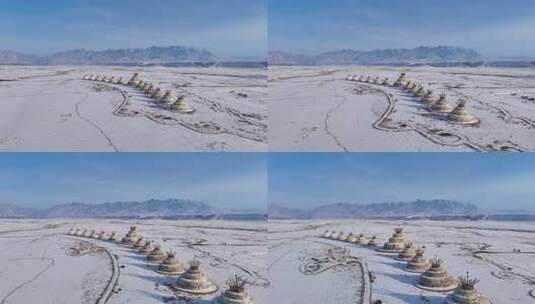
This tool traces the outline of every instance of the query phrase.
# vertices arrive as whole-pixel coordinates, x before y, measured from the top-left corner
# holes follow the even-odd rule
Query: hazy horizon
[[[0,13],[0,25],[3,29],[3,34],[0,38],[1,49],[41,56],[50,55],[57,52],[78,49],[100,50],[111,49],[142,48],[153,46],[170,46],[179,45],[205,49],[220,57],[243,58],[265,58],[267,51],[267,7],[266,0],[257,0],[253,2],[246,0],[231,0],[222,2],[217,0],[194,1],[182,0],[154,0],[149,3],[138,0],[120,0],[116,1],[94,0],[60,0],[51,2],[34,0],[23,1],[9,0],[2,0],[2,9]]]
[[[335,52],[339,51],[348,50],[363,52],[376,51],[386,50],[399,49],[405,49],[409,50],[414,49],[421,47],[431,48],[442,47],[446,47],[459,48],[467,50],[474,50],[472,49],[466,48],[450,45],[419,45],[414,47],[406,48],[379,48],[364,50],[365,49],[347,48],[331,49],[327,50],[317,53],[311,53],[307,54],[299,53],[288,51],[281,49],[270,49],[269,52],[281,52],[288,53],[293,55],[316,56],[331,52]]]
[[[268,168],[269,204],[276,204],[292,208],[309,209],[327,204],[338,203],[349,203],[364,204],[390,202],[409,202],[419,199],[426,200],[441,199],[472,203],[484,211],[494,211],[519,209],[535,211],[535,204],[531,201],[535,194],[535,155],[525,154],[438,153],[357,153],[343,154],[313,153],[296,155],[289,153],[280,153],[269,155]]]
[[[119,154],[97,153],[3,153],[0,157],[0,204],[13,204],[21,207],[43,209],[59,204],[73,202],[96,203],[174,198],[200,201],[208,204],[217,210],[234,210],[238,209],[265,210],[267,205],[267,180],[265,155],[258,153],[178,153],[133,153]]]
[[[298,54],[313,55],[329,51],[344,49],[353,49],[365,51],[380,49],[415,48],[422,45],[427,46],[444,45],[472,49],[485,56],[496,57],[525,57],[532,58],[535,51],[535,42],[531,37],[535,27],[535,2],[526,0],[499,1],[495,0],[475,0],[468,3],[463,0],[453,0],[446,3],[422,0],[414,0],[410,3],[392,0],[363,0],[359,1],[345,0],[322,1],[318,0],[297,0],[293,1],[273,0],[269,2],[269,50],[279,50]]]

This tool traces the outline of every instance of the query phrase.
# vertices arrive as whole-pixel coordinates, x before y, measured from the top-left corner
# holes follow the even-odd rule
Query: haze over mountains
[[[479,210],[474,204],[448,200],[440,200],[418,200],[411,202],[396,202],[364,204],[339,203],[320,206],[309,210],[288,208],[277,204],[270,204],[268,208],[268,214],[270,218],[287,219],[310,219],[331,218],[335,219],[354,218],[400,217],[423,217],[461,215],[471,215],[476,214]]]
[[[40,65],[100,65],[123,64],[155,64],[174,63],[197,62],[211,62],[221,60],[209,51],[197,48],[181,46],[175,46],[161,47],[153,46],[153,47],[141,49],[111,49],[100,51],[86,50],[82,49],[65,51],[56,53],[49,56],[38,56],[30,55],[8,50],[0,50],[0,64]]]
[[[430,47],[420,46],[420,47],[409,49],[384,49],[368,51],[361,51],[348,49],[328,52],[315,56],[308,56],[288,53],[281,51],[270,51],[268,57],[269,64],[280,65],[362,65],[385,64],[411,64],[434,63],[463,62],[474,62],[484,60],[484,57],[476,51],[456,47],[444,46]]]
[[[212,208],[206,203],[188,200],[176,199],[152,199],[144,201],[114,202],[100,204],[78,203],[69,203],[57,205],[51,207],[43,210],[24,208],[9,204],[0,204],[0,217],[7,218],[130,218],[153,217],[160,218],[164,217],[185,216],[205,216],[221,213]],[[237,213],[237,211],[231,211],[231,213]]]

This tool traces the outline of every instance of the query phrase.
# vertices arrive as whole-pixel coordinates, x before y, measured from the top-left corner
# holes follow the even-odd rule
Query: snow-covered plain
[[[209,304],[226,289],[225,281],[236,273],[247,280],[246,290],[256,303],[269,303],[268,284],[266,265],[267,247],[266,222],[196,221],[160,221],[156,220],[138,221],[114,220],[3,220],[0,224],[0,304],[38,303],[42,304],[137,303],[141,304],[160,303],[178,304],[182,303]],[[119,237],[123,237],[131,225],[136,225],[144,240],[152,240],[161,245],[163,250],[174,250],[179,261],[187,267],[187,262],[195,258],[201,261],[201,269],[207,277],[218,285],[219,290],[213,294],[200,296],[174,292],[167,284],[172,283],[175,278],[163,276],[154,270],[156,265],[147,262],[136,250],[118,243],[65,235],[70,228],[83,228],[117,232]],[[97,302],[112,280],[112,258],[103,250],[87,251],[83,254],[75,254],[76,249],[93,245],[104,248],[117,257],[119,271],[118,282],[109,301]]]
[[[267,115],[266,95],[267,91],[266,70],[258,68],[232,68],[108,67],[85,66],[81,67],[65,66],[0,66],[0,151],[228,151],[266,151]],[[123,85],[85,81],[81,79],[85,74],[120,77],[127,81],[135,71],[143,80],[151,82],[164,90],[171,90],[175,96],[185,95],[185,102],[196,110],[194,114],[181,114],[158,106],[149,98],[134,88]]]
[[[269,71],[269,131],[268,138],[270,151],[474,151],[535,151],[535,69],[497,68],[373,67],[346,67],[338,66],[304,67],[270,66]],[[467,109],[481,121],[479,126],[465,126],[455,125],[440,117],[431,115],[424,105],[411,95],[397,88],[380,85],[354,82],[345,80],[348,75],[380,77],[388,77],[393,82],[404,71],[408,79],[423,85],[427,89],[433,89],[435,96],[443,92],[452,104],[457,104],[460,97],[467,98]],[[389,102],[388,94],[391,94],[393,102]]]
[[[298,221],[282,220],[269,220],[269,235],[268,274],[272,282],[271,291],[271,302],[283,304],[306,303],[372,303],[377,300],[390,304],[443,304],[448,293],[426,291],[415,287],[419,275],[402,270],[406,262],[397,261],[392,255],[380,253],[373,247],[326,239],[321,237],[325,230],[378,236],[383,244],[393,233],[393,229],[400,225],[404,228],[406,236],[417,246],[425,246],[425,256],[431,258],[436,256],[444,261],[446,271],[454,277],[465,276],[467,272],[481,280],[477,287],[482,294],[494,304],[526,304],[535,302],[535,223],[411,221],[407,222],[360,220],[349,221],[335,220]],[[370,271],[375,277],[374,282],[368,280]],[[520,253],[513,253],[513,249],[520,249]]]

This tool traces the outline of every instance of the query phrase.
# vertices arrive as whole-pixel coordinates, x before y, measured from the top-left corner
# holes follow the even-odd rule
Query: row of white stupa
[[[394,234],[376,251],[389,254],[396,254],[395,258],[400,261],[406,262],[404,270],[408,272],[421,274],[416,286],[422,289],[439,292],[446,292],[453,291],[445,300],[447,304],[489,304],[488,300],[479,293],[475,287],[479,281],[468,276],[456,279],[451,276],[445,271],[443,261],[437,258],[429,259],[424,256],[424,247],[414,248],[412,243],[403,233],[403,228],[395,228]],[[355,238],[356,234],[350,233],[346,234],[339,232],[326,231],[321,237],[333,240],[337,240],[347,242],[354,244],[361,244],[377,246],[379,244],[375,235],[367,242],[362,240],[367,239],[361,234]],[[376,240],[372,245],[371,240]]]
[[[413,81],[407,79],[405,73],[401,73],[401,75],[392,83],[389,82],[389,78],[380,79],[380,77],[362,76],[357,77],[356,75],[348,76],[346,80],[394,87],[405,91],[411,94],[425,105],[427,106],[427,109],[434,113],[446,116],[451,123],[463,125],[476,125],[481,121],[473,116],[466,108],[466,101],[462,98],[456,107],[446,100],[446,94],[440,94],[438,98],[436,98],[432,90],[425,89],[424,86]]]
[[[189,263],[189,268],[185,269],[182,264],[176,257],[174,252],[170,251],[164,253],[159,245],[152,245],[153,241],[145,240],[139,233],[136,226],[131,226],[129,231],[123,238],[119,240],[116,233],[107,234],[103,231],[98,233],[94,230],[74,228],[68,231],[68,235],[84,237],[115,242],[120,243],[137,251],[139,254],[144,255],[147,261],[159,265],[154,268],[156,272],[168,276],[177,276],[171,287],[176,291],[200,295],[214,293],[218,290],[218,286],[207,278],[204,273],[200,271],[200,261],[194,260]],[[214,298],[212,303],[217,304],[255,304],[245,290],[246,281],[237,275],[236,275],[227,280],[228,289],[220,295]]]
[[[363,234],[357,234],[351,233],[345,234],[342,232],[338,232],[326,230],[322,237],[330,239],[343,241],[355,244],[360,244],[364,245],[377,246],[380,244],[380,240],[376,236],[368,237]]]
[[[82,76],[82,79],[86,80],[131,86],[137,89],[152,99],[157,104],[178,112],[186,114],[190,114],[196,111],[192,107],[186,104],[183,96],[174,97],[169,89],[163,94],[161,88],[157,87],[151,83],[141,79],[138,73],[135,73],[129,81],[125,82],[122,77],[115,78],[114,76],[109,77],[105,76],[100,76],[91,74]]]

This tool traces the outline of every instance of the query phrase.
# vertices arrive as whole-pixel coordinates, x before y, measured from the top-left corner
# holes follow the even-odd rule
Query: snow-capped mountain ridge
[[[99,51],[80,49],[58,52],[49,56],[35,56],[7,50],[0,51],[0,64],[16,64],[39,65],[88,65],[129,64],[154,64],[169,63],[192,62],[208,62],[217,60],[216,56],[206,50],[197,48],[182,46],[172,46],[162,47],[155,46],[148,48],[116,49],[111,49]]]
[[[305,218],[309,219],[318,218],[363,218],[386,217],[403,217],[426,216],[463,215],[470,215],[478,213],[478,209],[474,204],[448,200],[418,200],[411,202],[393,202],[365,204],[339,203],[324,205],[308,210],[286,208],[278,205],[269,205],[269,216],[276,218]]]
[[[289,65],[326,65],[333,64],[358,65],[387,64],[402,64],[435,63],[458,62],[471,62],[484,60],[483,56],[477,52],[472,50],[462,48],[447,46],[440,46],[432,47],[420,46],[420,47],[409,49],[380,49],[369,51],[362,51],[349,49],[337,50],[323,53],[316,56],[307,56],[278,51],[270,51],[268,60],[270,64]]]
[[[177,199],[152,199],[143,201],[111,202],[99,204],[81,203],[66,203],[53,206],[44,210],[39,210],[26,208],[22,208],[12,205],[0,205],[0,217],[19,218],[98,218],[121,217],[167,217],[181,215],[204,215],[212,213],[211,207],[205,203],[196,201]]]

